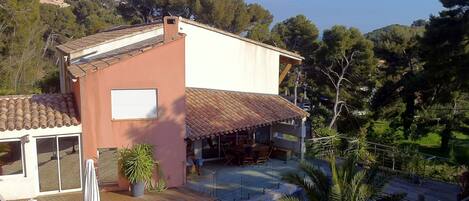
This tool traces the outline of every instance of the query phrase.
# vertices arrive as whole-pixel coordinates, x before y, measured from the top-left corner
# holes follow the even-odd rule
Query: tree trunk
[[[454,127],[455,122],[455,117],[457,110],[457,98],[455,98],[454,101],[451,115],[450,116],[445,122],[445,127],[441,134],[441,143],[440,150],[445,153],[447,153],[448,150],[449,152],[449,142],[452,137],[452,131]]]
[[[334,103],[333,112],[334,112],[333,114],[333,118],[332,118],[330,123],[329,125],[329,129],[332,129],[337,119],[340,114],[339,105],[339,100],[340,88],[336,89],[336,94]]]
[[[442,153],[447,153],[449,149],[449,141],[451,138],[451,130],[452,132],[451,125],[452,124],[451,122],[447,122],[444,130],[442,131],[441,136],[441,140],[440,151],[444,152]]]
[[[415,103],[414,105],[415,96],[413,92],[409,92],[411,93],[406,94],[405,100],[406,108],[405,112],[402,114],[403,122],[404,135],[405,139],[408,139],[410,137],[411,131],[411,127],[413,123],[414,119],[415,111]]]

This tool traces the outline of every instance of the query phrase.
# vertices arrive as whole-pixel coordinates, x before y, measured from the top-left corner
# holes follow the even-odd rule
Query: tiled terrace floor
[[[448,183],[433,181],[425,181],[420,185],[414,184],[405,179],[395,177],[390,180],[385,186],[383,190],[387,193],[391,194],[392,193],[401,193],[403,192],[408,193],[406,199],[411,200],[418,200],[419,193],[425,196],[425,201],[456,201],[457,199],[456,195],[459,191],[458,185]]]
[[[242,166],[229,166],[218,163],[208,163],[204,164],[203,176],[195,176],[189,177],[187,187],[214,197],[216,197],[223,201],[232,201],[249,200],[261,195],[265,189],[275,189],[282,184],[281,178],[282,174],[292,171],[297,171],[298,163],[297,161],[292,160],[287,163],[279,160],[275,160],[271,159],[266,165]],[[423,184],[419,185],[412,184],[409,180],[398,177],[392,177],[385,186],[383,190],[387,194],[396,193],[407,193],[407,200],[416,200],[419,194],[425,195],[425,201],[455,201],[458,190],[458,185],[427,180]],[[310,161],[325,172],[327,176],[331,176],[328,165],[325,161],[318,160]]]
[[[261,195],[268,189],[277,189],[283,182],[280,177],[285,173],[296,170],[298,166],[298,162],[291,160],[286,163],[283,161],[271,159],[265,164],[260,165],[242,166],[224,165],[221,163],[205,163],[203,169],[202,176],[189,176],[187,187],[195,190],[218,198],[223,201],[231,201],[248,200]]]
[[[100,195],[102,201],[214,201],[215,199],[208,196],[205,196],[188,189],[184,188],[173,188],[161,193],[156,193],[148,192],[143,196],[135,198],[130,196],[129,192],[102,192]],[[69,193],[57,195],[45,196],[37,198],[37,201],[83,201],[82,192],[77,192],[75,193]]]

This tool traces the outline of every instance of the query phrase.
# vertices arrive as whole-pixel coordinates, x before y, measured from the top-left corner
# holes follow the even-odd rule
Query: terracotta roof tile
[[[240,92],[226,91],[209,89],[191,88],[186,88],[186,121],[188,134],[188,138],[194,140],[207,137],[226,134],[272,124],[278,122],[298,118],[306,117],[309,114],[299,108],[287,100],[278,95],[261,94]]]
[[[38,95],[28,95],[6,96],[0,96],[0,132],[5,131],[19,130],[26,129],[49,128],[67,126],[75,126],[80,124],[73,97],[71,94],[42,94]]]
[[[56,47],[60,50],[68,54],[76,52],[108,42],[122,38],[128,37],[136,34],[150,31],[158,29],[163,26],[161,22],[157,23],[145,24],[140,25],[128,26],[124,26],[111,30],[101,32],[88,36],[82,38],[67,42]]]

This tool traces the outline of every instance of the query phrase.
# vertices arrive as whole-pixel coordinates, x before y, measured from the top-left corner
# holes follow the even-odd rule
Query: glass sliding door
[[[79,140],[78,136],[70,136],[66,137],[58,137],[59,152],[60,160],[60,176],[61,190],[78,189],[81,187],[80,164],[80,151]]]
[[[38,169],[39,181],[39,188],[40,192],[58,192],[75,189],[81,189],[81,159],[80,140],[78,135],[73,136],[58,136],[42,138],[38,138],[36,142],[37,146]]]
[[[57,191],[59,190],[59,180],[57,156],[57,152],[56,137],[50,138],[43,138],[37,139],[36,143],[37,149],[38,172],[39,178],[39,186],[40,192]]]

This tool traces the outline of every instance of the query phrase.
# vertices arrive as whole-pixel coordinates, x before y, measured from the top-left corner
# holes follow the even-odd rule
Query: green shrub
[[[316,136],[316,137],[320,137],[337,136],[338,134],[338,132],[336,130],[325,127],[323,128],[318,128],[314,130],[314,132]]]
[[[146,182],[147,183],[151,181],[152,176],[154,168],[154,164],[155,162],[153,158],[153,146],[148,144],[138,144],[130,148],[124,148],[119,151],[119,162],[121,171],[124,176],[128,179],[130,183]]]
[[[437,163],[428,163],[425,167],[425,173],[424,171],[425,176],[430,177],[433,179],[441,181],[450,182],[455,183],[458,173],[458,168],[455,166],[445,163],[435,164]]]

